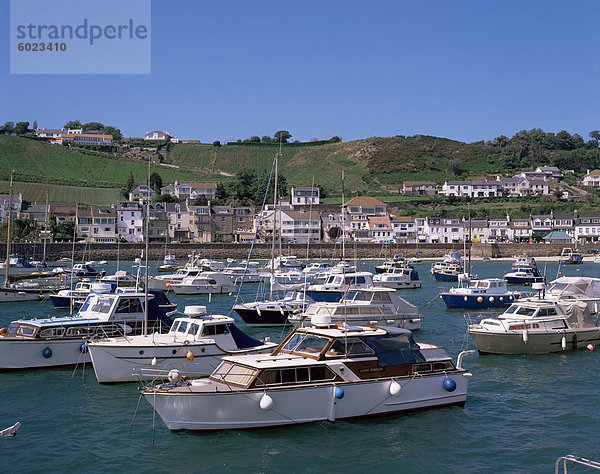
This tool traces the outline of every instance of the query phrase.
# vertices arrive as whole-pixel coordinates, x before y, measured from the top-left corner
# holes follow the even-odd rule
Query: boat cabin
[[[211,380],[244,389],[275,387],[350,381],[370,380],[396,376],[442,373],[456,369],[452,361],[443,348],[430,344],[421,344],[414,341],[410,331],[397,328],[380,328],[365,326],[326,325],[319,327],[301,328],[291,334],[269,355],[226,357],[222,363],[210,376]]]

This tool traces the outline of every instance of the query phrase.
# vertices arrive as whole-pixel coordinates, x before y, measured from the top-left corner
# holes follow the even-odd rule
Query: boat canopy
[[[569,302],[558,302],[557,305],[565,316],[571,328],[580,328],[597,327],[591,315],[587,304],[582,301],[571,301]]]
[[[383,336],[362,336],[358,338],[373,349],[376,353],[378,360],[378,366],[382,367],[403,364],[421,362],[426,360],[420,350],[419,346],[413,339],[410,331],[398,328],[390,328],[386,327],[387,334]]]
[[[262,345],[264,343],[250,336],[239,329],[235,324],[229,325],[229,330],[236,344],[239,349],[243,349],[252,348]]]
[[[587,277],[561,277],[551,282],[549,287],[546,291],[547,294],[555,294],[563,296],[581,296],[600,297],[600,279]]]

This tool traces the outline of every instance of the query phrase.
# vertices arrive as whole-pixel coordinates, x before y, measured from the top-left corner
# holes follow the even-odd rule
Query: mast
[[[345,224],[346,220],[345,217],[344,194],[344,186],[345,174],[343,169],[342,172],[342,190],[341,197],[342,219],[341,231],[342,241],[342,260],[345,260]]]
[[[278,198],[277,200],[278,186],[278,165],[279,153],[276,153],[275,158],[275,169],[274,192],[274,198],[273,221],[272,243],[271,254],[271,277],[270,294],[269,299],[272,300],[273,298],[272,282],[274,281],[274,266],[275,240],[277,224],[277,206]],[[281,143],[280,146],[281,149]]]
[[[149,242],[149,225],[150,215],[149,198],[150,194],[149,190],[150,186],[150,171],[151,161],[149,157],[148,164],[148,193],[146,197],[146,211],[145,234],[145,261],[144,306],[144,314],[143,335],[146,336],[148,328],[148,278],[149,268],[148,264]]]
[[[10,250],[10,231],[12,215],[12,202],[13,184],[13,180],[14,170],[11,171],[9,190],[9,198],[7,220],[7,236],[6,249],[5,272],[5,279],[4,284],[5,288],[8,284],[9,270],[9,266],[10,258],[9,260]]]
[[[279,248],[279,256],[281,259],[282,253],[282,239],[281,216],[281,201],[282,200],[278,199],[278,219],[280,227],[279,232],[278,242]],[[282,136],[280,136],[279,157],[283,156],[282,155]],[[276,173],[275,188],[275,192],[278,193],[278,176]],[[288,255],[289,253],[289,244],[288,246]]]
[[[44,233],[43,252],[42,265],[45,266],[46,254],[47,245],[48,229],[49,207],[49,190],[47,190],[46,193],[46,204],[45,225]]]

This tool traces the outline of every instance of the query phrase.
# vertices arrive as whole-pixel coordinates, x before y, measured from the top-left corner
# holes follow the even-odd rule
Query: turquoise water
[[[432,472],[526,471],[531,472],[550,472],[558,456],[572,454],[600,460],[598,437],[600,422],[599,384],[600,352],[598,347],[595,352],[583,351],[541,356],[467,356],[462,364],[473,372],[465,408],[445,408],[397,416],[355,421],[322,422],[277,429],[246,431],[227,431],[209,434],[170,433],[157,416],[153,435],[153,415],[150,405],[142,399],[134,424],[130,427],[139,396],[136,384],[98,385],[90,366],[83,370],[49,370],[0,373],[0,429],[21,420],[22,426],[15,438],[0,440],[1,472],[27,471],[161,471],[172,472],[215,471],[219,472],[244,471],[282,472],[287,471],[339,472],[377,470]],[[447,310],[436,293],[452,285],[434,281],[428,273],[429,263],[417,266],[423,282],[423,289],[403,290],[401,295],[418,306],[425,315],[422,330],[414,334],[417,340],[443,345],[454,358],[466,344],[464,311]],[[46,303],[3,304],[0,308],[0,327],[17,317],[65,314]],[[489,262],[475,265],[474,270],[481,277],[499,277],[510,268],[510,262]],[[600,265],[563,266],[562,275],[600,276]],[[253,335],[279,340],[283,335],[280,329],[247,328],[240,319],[239,326]],[[213,311],[227,313],[234,298],[219,294],[212,299]],[[170,296],[182,309],[187,304],[208,304],[207,296]],[[256,284],[244,286],[243,294],[248,300],[256,291]],[[548,264],[547,273],[551,280],[556,274],[557,264]],[[114,272],[114,264],[108,264],[107,269]]]

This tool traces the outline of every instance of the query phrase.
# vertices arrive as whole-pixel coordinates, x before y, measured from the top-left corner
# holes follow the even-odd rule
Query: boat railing
[[[559,474],[560,466],[562,463],[562,473],[568,473],[567,467],[569,464],[570,468],[577,464],[597,470],[600,470],[600,463],[596,461],[590,460],[582,457],[571,455],[565,455],[567,456],[562,456],[557,459],[555,465],[555,474]]]

